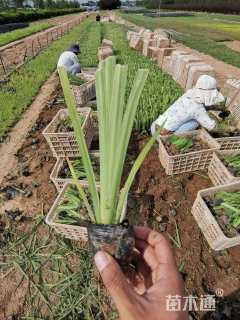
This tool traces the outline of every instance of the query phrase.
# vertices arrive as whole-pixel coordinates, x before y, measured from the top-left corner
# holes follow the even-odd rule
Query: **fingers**
[[[142,253],[146,261],[152,269],[156,266],[156,259],[158,263],[171,265],[176,267],[174,252],[169,241],[162,234],[148,228],[144,227],[140,227],[136,226],[134,230],[136,237],[136,246]]]
[[[117,307],[119,311],[124,310],[130,309],[131,305],[130,301],[137,299],[137,294],[132,287],[128,282],[126,278],[122,272],[117,262],[109,255],[103,251],[99,251],[94,257],[97,268],[102,278],[103,282],[105,286],[108,290]]]

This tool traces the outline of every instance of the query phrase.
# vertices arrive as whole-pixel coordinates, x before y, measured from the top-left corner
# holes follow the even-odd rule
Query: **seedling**
[[[182,152],[188,152],[193,146],[193,142],[192,140],[188,138],[182,137],[175,135],[171,135],[168,139],[169,142],[174,145],[177,149],[178,150]]]

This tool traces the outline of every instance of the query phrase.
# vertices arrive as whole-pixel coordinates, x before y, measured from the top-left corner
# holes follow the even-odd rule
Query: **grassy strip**
[[[135,128],[140,131],[143,131],[149,128],[152,122],[163,112],[182,94],[182,90],[170,76],[159,69],[150,59],[146,58],[140,53],[130,48],[126,38],[126,29],[122,26],[115,24],[104,24],[103,31],[104,38],[112,40],[114,44],[115,53],[117,56],[120,63],[128,65],[128,71],[129,83],[127,91],[128,95],[133,83],[136,72],[139,68],[145,68],[149,69],[149,74],[141,96],[135,121]]]
[[[30,26],[26,28],[14,30],[15,31],[8,32],[0,35],[0,46],[2,46],[14,41],[18,40],[43,30],[48,29],[51,25],[48,23],[41,23],[37,24],[33,24]]]
[[[162,19],[162,23],[156,18],[147,17],[140,15],[123,14],[123,17],[132,22],[138,25],[143,26],[152,30],[159,27],[173,29],[178,32],[175,36],[176,40],[180,42],[189,47],[209,55],[219,60],[237,67],[240,67],[240,53],[229,48],[223,44],[215,41],[215,40],[220,41],[228,39],[233,39],[233,35],[229,33],[224,33],[222,28],[220,33],[215,32],[211,31],[205,32],[204,25],[200,24],[198,28],[195,28],[193,24],[194,22],[187,24],[183,27],[177,19],[181,18],[176,18],[177,21],[167,22],[168,20]],[[234,30],[235,25],[230,24],[229,29]],[[239,38],[239,33],[237,37],[233,34],[235,39]],[[207,21],[205,27],[207,29]],[[204,36],[200,35],[204,33]],[[215,29],[216,26],[213,25]]]
[[[90,40],[101,26],[91,19],[83,21],[80,25],[76,27],[68,34],[51,44],[47,49],[42,52],[34,59],[30,61],[17,71],[10,76],[8,83],[2,85],[0,89],[0,139],[4,136],[12,125],[18,120],[24,110],[30,105],[42,84],[47,80],[55,69],[59,55],[72,43],[78,41],[81,43],[82,48],[84,48],[84,41],[81,40],[88,34]],[[88,54],[88,59],[92,61],[92,56],[97,55],[97,48],[98,44],[96,42],[95,50],[92,49],[91,54]],[[88,65],[86,58],[84,58],[87,67]],[[83,60],[81,56],[79,60]]]

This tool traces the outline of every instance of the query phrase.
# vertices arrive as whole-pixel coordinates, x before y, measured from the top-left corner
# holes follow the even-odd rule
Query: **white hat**
[[[197,103],[203,104],[206,106],[210,106],[221,103],[225,100],[224,96],[218,91],[217,87],[217,83],[216,79],[210,76],[206,75],[201,75],[203,76],[200,76],[194,88],[187,91],[185,96],[190,99],[194,100]]]

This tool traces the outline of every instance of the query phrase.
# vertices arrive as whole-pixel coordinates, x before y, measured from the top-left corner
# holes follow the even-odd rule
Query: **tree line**
[[[166,9],[184,10],[201,11],[215,12],[228,13],[240,13],[240,0],[143,0],[143,3],[146,8],[153,9],[161,8]]]
[[[73,8],[79,8],[80,6],[79,2],[76,0],[69,0],[71,1],[65,0],[56,0],[58,1],[50,0],[32,0],[33,3],[35,8],[44,9],[54,9]],[[0,8],[13,8],[11,7],[22,8],[23,6],[24,0],[0,0]]]

